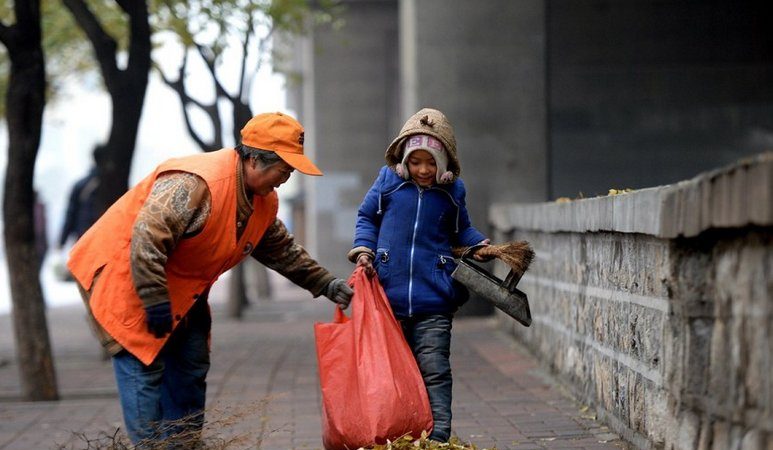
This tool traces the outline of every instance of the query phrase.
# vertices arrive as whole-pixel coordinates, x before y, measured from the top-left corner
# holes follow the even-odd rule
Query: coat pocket
[[[447,299],[452,299],[455,297],[451,274],[456,267],[456,263],[451,255],[437,254],[435,266],[433,273],[433,278],[435,284]]]
[[[379,278],[383,283],[389,275],[390,259],[389,248],[377,248],[376,254],[374,262],[374,266],[378,274]]]
[[[465,303],[469,298],[469,292],[465,286],[453,279],[451,275],[458,265],[451,255],[438,254],[437,258],[437,262],[434,272],[434,281],[446,298],[450,300],[458,307]]]

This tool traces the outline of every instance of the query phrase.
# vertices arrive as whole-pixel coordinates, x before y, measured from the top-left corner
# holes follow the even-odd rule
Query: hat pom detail
[[[421,124],[426,126],[433,127],[434,125],[434,121],[430,119],[428,115],[424,115],[420,120],[420,122]]]
[[[451,183],[454,179],[454,173],[450,171],[445,171],[439,178],[438,182],[442,184],[447,184]]]

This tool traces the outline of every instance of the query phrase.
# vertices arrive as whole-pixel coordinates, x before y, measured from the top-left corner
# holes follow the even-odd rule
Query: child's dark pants
[[[448,441],[451,431],[452,377],[449,357],[453,314],[443,314],[441,315],[425,315],[399,319],[405,337],[415,356],[427,390],[433,417],[434,425],[430,438],[442,442]]]

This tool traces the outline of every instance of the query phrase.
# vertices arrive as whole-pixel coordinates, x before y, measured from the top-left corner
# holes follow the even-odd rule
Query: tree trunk
[[[58,400],[58,391],[45,313],[45,304],[39,278],[39,269],[35,246],[33,207],[34,203],[33,182],[34,165],[40,141],[42,118],[45,101],[45,70],[41,39],[39,0],[30,0],[26,2],[14,2],[18,22],[13,26],[2,30],[2,40],[8,49],[11,61],[11,71],[6,100],[9,140],[9,153],[5,181],[3,212],[5,226],[4,233],[13,309],[13,321],[23,398],[27,400]]]
[[[241,142],[241,129],[253,116],[253,114],[250,107],[240,101],[234,101],[232,98],[233,112],[233,122],[234,120],[233,132],[234,142],[237,143]]]
[[[151,65],[151,49],[149,19],[146,1],[135,1],[124,7],[131,18],[131,38],[129,62],[124,70],[116,72],[104,71],[103,76],[112,100],[112,118],[110,134],[106,146],[106,157],[102,167],[98,168],[101,175],[101,188],[96,197],[98,204],[103,212],[127,191],[131,165],[136,144],[137,136]]]
[[[248,300],[246,295],[245,282],[245,268],[246,264],[242,262],[233,267],[230,271],[229,292],[226,308],[227,317],[234,319],[241,319],[245,308],[248,304]]]
[[[147,4],[146,0],[114,0],[129,17],[130,37],[128,60],[126,67],[122,69],[118,67],[116,62],[118,46],[114,39],[103,29],[97,18],[83,0],[63,0],[64,5],[69,9],[76,21],[86,34],[91,43],[105,84],[112,100],[112,118],[110,134],[103,155],[97,163],[100,180],[100,187],[95,196],[96,210],[102,213],[127,190],[129,176],[151,64],[151,34]]]
[[[257,297],[259,301],[270,301],[272,298],[272,288],[271,288],[268,270],[265,266],[257,261],[255,261],[255,270],[253,274],[255,278],[255,283],[257,287]]]
[[[95,196],[97,210],[101,214],[127,191],[132,158],[135,148],[138,129],[142,108],[142,102],[145,92],[145,85],[140,88],[127,86],[125,94],[111,95],[113,107],[111,128],[109,137],[105,147],[105,157],[98,162],[98,171],[100,175],[100,188]]]

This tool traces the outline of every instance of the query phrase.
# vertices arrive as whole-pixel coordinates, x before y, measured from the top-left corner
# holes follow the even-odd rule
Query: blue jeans
[[[441,442],[447,442],[451,431],[452,377],[450,363],[450,348],[452,321],[453,315],[428,315],[405,318],[399,318],[403,333],[416,359],[427,390],[434,423],[434,427],[429,438]]]
[[[199,439],[203,424],[206,389],[206,376],[210,366],[208,342],[211,320],[206,300],[200,298],[175,330],[157,357],[150,365],[146,366],[125,349],[112,358],[127,434],[136,448],[149,448],[160,441],[168,444],[168,448],[175,448],[175,439],[184,436],[185,443],[179,448],[192,448],[191,443]]]

